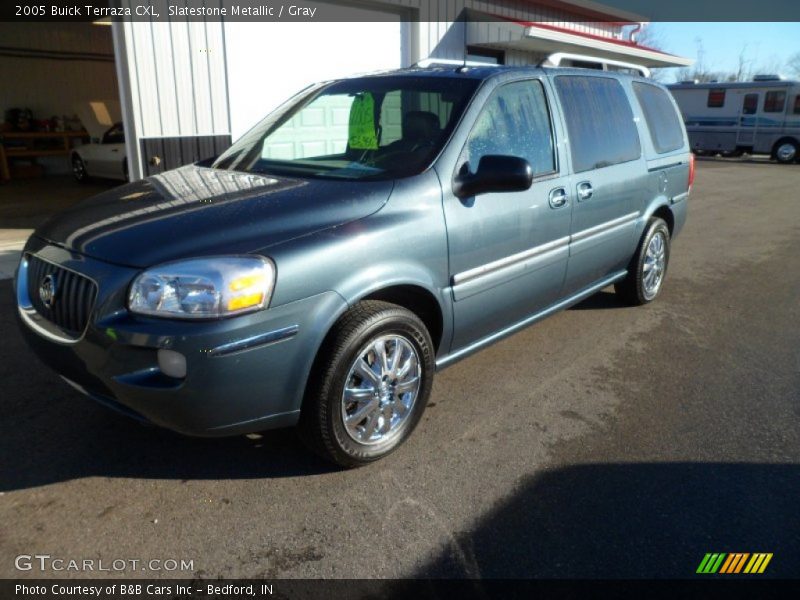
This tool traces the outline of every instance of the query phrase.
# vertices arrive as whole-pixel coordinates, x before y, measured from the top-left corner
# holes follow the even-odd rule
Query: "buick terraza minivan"
[[[156,175],[98,195],[39,226],[25,247],[15,285],[21,327],[34,351],[72,386],[100,402],[135,417],[188,435],[223,436],[296,425],[310,447],[340,465],[355,466],[379,459],[398,447],[417,425],[428,401],[435,371],[612,284],[626,303],[644,305],[657,297],[664,283],[672,241],[684,224],[694,169],[686,135],[675,104],[666,89],[648,79],[603,71],[439,65],[327,82],[308,88],[276,110],[215,159]]]

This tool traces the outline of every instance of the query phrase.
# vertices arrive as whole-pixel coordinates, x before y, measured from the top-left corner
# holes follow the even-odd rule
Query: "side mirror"
[[[523,191],[532,187],[533,173],[530,163],[524,158],[502,155],[486,155],[481,158],[476,173],[472,175],[466,168],[455,177],[453,184],[453,192],[458,198],[463,198],[491,192],[504,192]]]

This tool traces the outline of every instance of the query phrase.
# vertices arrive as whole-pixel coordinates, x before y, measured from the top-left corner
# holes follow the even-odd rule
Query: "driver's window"
[[[553,136],[549,111],[542,83],[536,80],[528,80],[507,84],[500,87],[486,103],[471,132],[464,151],[463,159],[468,162],[471,171],[475,172],[482,157],[488,155],[508,155],[528,159],[536,177],[556,171]]]

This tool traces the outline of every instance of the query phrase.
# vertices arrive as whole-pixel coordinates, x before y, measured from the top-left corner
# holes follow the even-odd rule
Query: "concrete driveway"
[[[16,571],[13,558],[20,554],[44,553],[67,559],[190,559],[193,569],[182,573],[126,569],[122,576],[241,577],[691,577],[706,552],[774,552],[766,575],[800,577],[800,301],[800,202],[796,190],[800,169],[759,162],[700,161],[687,229],[676,241],[663,296],[647,308],[625,308],[607,290],[439,374],[428,411],[407,445],[386,460],[358,471],[336,471],[307,453],[289,431],[217,441],[187,439],[130,422],[80,396],[38,364],[18,335],[9,281],[0,283],[0,372],[2,376],[0,435],[0,577],[93,576],[89,573]]]

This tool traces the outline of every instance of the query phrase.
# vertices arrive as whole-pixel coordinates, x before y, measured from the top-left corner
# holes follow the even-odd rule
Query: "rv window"
[[[800,95],[797,95],[795,98],[793,112],[795,114],[800,114]]]
[[[707,105],[709,107],[723,107],[725,100],[725,89],[716,88],[709,90]]]
[[[783,112],[786,98],[786,91],[770,91],[765,95],[764,112],[773,113],[778,113]]]
[[[624,89],[618,80],[604,77],[586,76],[558,76],[555,81],[567,124],[574,170],[580,172],[635,160],[641,156],[641,148],[633,113]]]
[[[656,151],[660,154],[682,148],[684,144],[683,129],[679,118],[667,92],[653,85],[638,82],[634,82],[633,86],[638,100],[641,106],[650,132],[650,136]]]
[[[746,115],[751,115],[756,113],[758,104],[758,94],[748,94],[744,97],[742,114]]]

